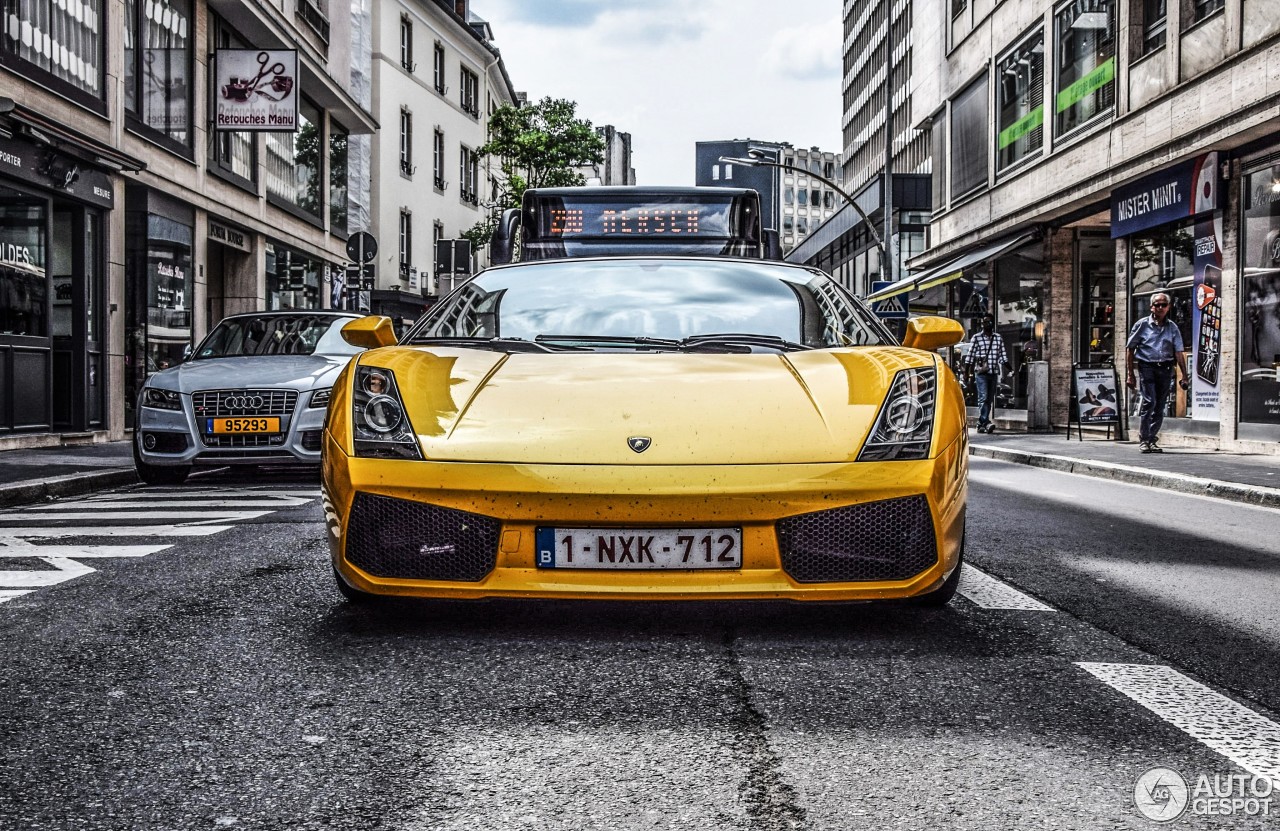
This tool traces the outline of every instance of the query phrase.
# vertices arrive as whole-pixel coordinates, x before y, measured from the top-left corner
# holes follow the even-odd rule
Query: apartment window
[[[400,114],[399,161],[401,175],[411,177],[415,170],[412,161],[412,149],[413,117],[411,112],[406,108],[402,108]]]
[[[1193,0],[1194,6],[1194,10],[1190,21],[1192,25],[1201,21],[1221,10],[1225,7],[1225,0]]]
[[[144,0],[125,0],[124,64],[125,68],[124,104],[132,126],[141,127],[175,149],[189,150],[191,140],[190,123],[192,91],[190,86],[194,28],[191,23],[192,0],[166,0],[158,4]]]
[[[3,43],[0,47],[0,64],[14,66],[18,71],[100,111],[105,108],[104,57],[104,30],[107,22],[102,0],[87,0],[73,4],[58,0],[6,0],[1,6],[0,26],[3,30]],[[125,27],[126,46],[137,41],[129,38],[137,33],[137,10],[130,1],[131,24]],[[188,9],[180,25],[184,39],[188,35],[189,4],[181,4]],[[32,37],[32,30],[43,33],[43,37]]]
[[[1024,159],[1039,153],[1043,145],[1043,33],[1039,31],[997,61],[997,111],[996,138],[997,168],[1003,170]]]
[[[411,73],[416,69],[413,59],[413,24],[411,18],[406,14],[402,14],[400,20],[400,60],[402,68]]]
[[[1057,42],[1057,69],[1055,81],[1055,135],[1064,135],[1111,111],[1115,102],[1115,12],[1112,0],[1075,0],[1055,13],[1055,27]]]
[[[954,199],[986,185],[988,177],[988,155],[987,78],[983,77],[973,83],[956,97],[951,106],[951,192]]]
[[[330,126],[330,215],[331,231],[337,233],[346,233],[348,224],[349,164],[348,166],[349,132],[331,119]]]
[[[246,131],[236,132],[214,131],[211,138],[209,158],[212,167],[240,178],[251,184],[257,181],[257,145],[255,133]],[[224,20],[210,13],[211,49],[248,48],[248,44],[232,31]],[[210,94],[210,108],[216,107],[216,95]]]
[[[298,131],[294,133],[286,132],[266,133],[266,188],[268,196],[283,201],[317,217],[321,216],[322,199],[321,184],[321,126],[322,110],[305,98],[300,98],[298,114]]]
[[[720,177],[719,174],[719,165],[711,165],[711,179],[714,181],[718,181]]]
[[[447,94],[447,88],[445,82],[445,51],[443,46],[439,42],[435,42],[433,50],[433,84],[435,89],[439,94],[443,95]]]
[[[724,168],[724,179],[727,181],[733,179],[733,172],[734,166],[731,164],[726,164]]]
[[[441,130],[435,129],[433,136],[433,182],[435,188],[442,191],[446,189],[447,185],[443,174],[444,170],[445,140],[444,134]]]
[[[932,168],[931,185],[932,208],[936,213],[945,209],[947,205],[947,127],[945,110],[941,110],[931,117],[930,134],[930,141]]]
[[[951,9],[952,7],[952,16],[956,17],[965,11],[968,5],[967,0],[952,0]]]
[[[328,13],[328,0],[297,0],[297,16],[302,19],[321,40],[327,46],[330,39],[330,23]]]
[[[408,280],[412,259],[412,213],[405,209],[401,209],[399,227],[399,276],[401,280]]]
[[[460,192],[460,199],[473,205],[478,204],[477,186],[478,182],[478,158],[471,149],[463,145],[460,151],[460,166],[459,170]]]
[[[1133,30],[1137,39],[1133,41],[1133,51],[1136,56],[1141,57],[1163,47],[1165,42],[1167,15],[1167,0],[1134,0],[1132,11],[1134,18]]]
[[[463,66],[460,71],[461,90],[460,101],[462,109],[470,115],[478,117],[479,113],[478,95],[479,85],[478,75]]]

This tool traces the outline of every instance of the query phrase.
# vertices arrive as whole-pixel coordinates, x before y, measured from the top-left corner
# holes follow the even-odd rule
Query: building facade
[[[223,315],[256,309],[319,308],[332,305],[332,278],[342,266],[348,229],[368,210],[368,183],[351,149],[378,126],[369,111],[369,11],[359,2],[330,8],[325,0],[162,0],[87,0],[79,3],[33,0],[0,20],[0,350],[0,448],[122,438],[132,421],[133,400],[147,373],[180,360],[185,349]],[[297,100],[295,132],[214,130],[219,102],[256,98]],[[229,62],[231,48],[259,56],[257,76],[216,81],[219,55]]]
[[[931,248],[909,261],[913,275],[903,289],[913,311],[952,314],[973,327],[981,314],[991,312],[1015,357],[1014,405],[1026,402],[1026,365],[1042,360],[1048,363],[1051,421],[1059,426],[1082,415],[1072,388],[1073,368],[1119,368],[1120,408],[1134,409],[1135,402],[1123,400],[1124,343],[1131,325],[1147,313],[1153,293],[1169,293],[1191,367],[1191,390],[1173,397],[1161,442],[1280,454],[1280,82],[1280,5],[1274,0],[1085,0],[993,3],[989,0],[914,0],[919,13],[913,35],[917,59],[940,70],[914,77],[912,95],[933,151]]]
[[[372,144],[373,207],[370,231],[379,242],[370,309],[403,324],[414,320],[433,299],[453,286],[455,276],[467,275],[487,263],[485,250],[461,254],[454,263],[454,246],[448,246],[449,258],[437,258],[437,241],[461,239],[463,233],[488,216],[488,206],[497,196],[497,170],[476,151],[488,141],[487,120],[500,105],[519,105],[489,24],[475,14],[465,0],[374,0],[376,16],[373,71],[373,111],[382,127]],[[446,266],[447,272],[437,276],[437,265]]]
[[[927,241],[931,165],[927,137],[916,128],[911,79],[915,59],[913,25],[918,0],[846,0],[843,4],[844,48],[842,94],[843,171],[844,189],[857,205],[838,204],[835,216],[800,242],[787,258],[822,268],[855,293],[867,294],[875,282],[897,280],[906,274],[905,262],[924,250]]]
[[[632,161],[632,150],[631,135],[617,130],[612,124],[595,127],[596,132],[604,142],[603,160],[598,164],[580,167],[577,171],[582,174],[587,184],[607,186],[627,186],[636,184],[636,176]]]
[[[755,189],[760,193],[764,228],[777,230],[784,255],[790,252],[820,226],[835,215],[845,200],[828,182],[840,188],[843,177],[840,154],[816,148],[797,148],[790,144],[747,139],[697,142],[695,153],[696,167],[695,182],[697,186],[739,187]],[[743,158],[755,153],[764,160],[784,166],[750,166],[722,162],[720,157]]]

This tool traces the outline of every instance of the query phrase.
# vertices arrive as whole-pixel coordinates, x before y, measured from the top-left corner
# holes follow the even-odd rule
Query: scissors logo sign
[[[215,52],[215,63],[217,98],[215,129],[221,131],[248,131],[257,130],[277,132],[294,131],[298,126],[298,102],[296,93],[297,63],[297,50],[221,49]]]

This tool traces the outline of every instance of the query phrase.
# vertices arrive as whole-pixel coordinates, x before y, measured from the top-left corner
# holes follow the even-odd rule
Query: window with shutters
[[[1041,29],[1031,35],[997,61],[997,112],[996,137],[997,169],[1004,170],[1027,158],[1039,154],[1043,147],[1043,75],[1044,37]]]

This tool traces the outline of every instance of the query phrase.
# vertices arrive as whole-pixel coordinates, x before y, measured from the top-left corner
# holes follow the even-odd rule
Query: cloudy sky
[[[550,96],[577,101],[579,115],[597,125],[610,124],[632,136],[634,166],[639,184],[693,185],[695,142],[733,138],[782,141],[840,152],[841,1],[837,0],[701,0],[695,4],[685,0],[472,0],[472,11],[489,22],[515,88],[535,100]]]

